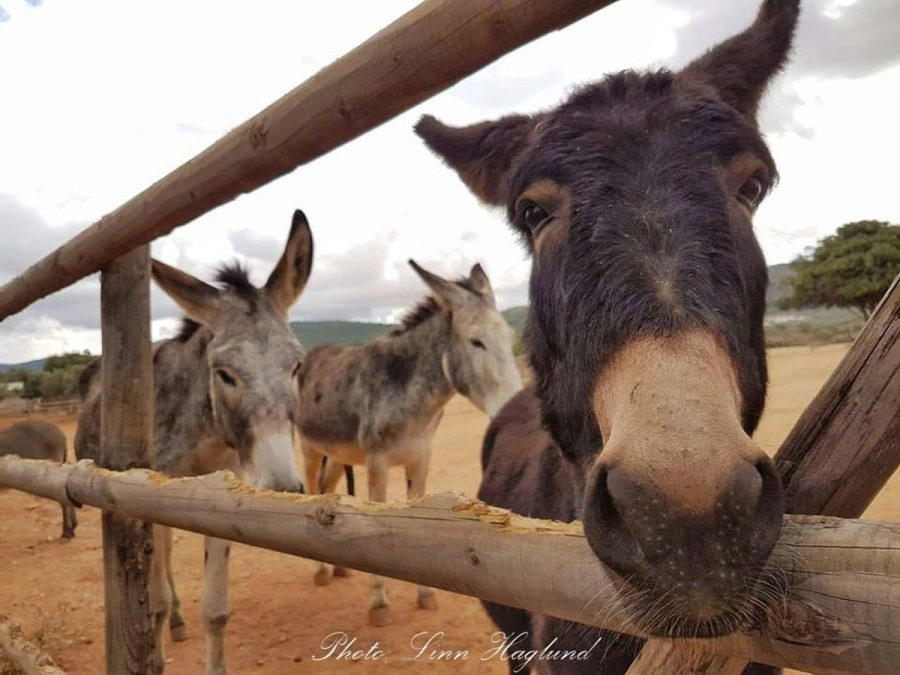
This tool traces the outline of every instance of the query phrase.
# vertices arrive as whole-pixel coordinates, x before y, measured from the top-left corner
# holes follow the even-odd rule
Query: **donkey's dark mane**
[[[400,321],[400,325],[389,332],[390,336],[400,335],[420,325],[429,319],[441,312],[441,307],[432,295],[428,295],[421,301],[403,315]],[[476,295],[481,295],[479,291],[475,288],[467,278],[463,277],[452,282],[460,288]]]
[[[253,307],[259,291],[250,281],[248,268],[240,262],[236,260],[225,264],[218,269],[214,277],[215,281],[219,283],[223,290],[232,292],[251,303],[251,307]],[[181,343],[187,343],[202,326],[197,322],[187,317],[182,317],[182,322],[179,331],[174,340]]]
[[[216,271],[215,280],[220,283],[224,290],[229,290],[243,297],[256,296],[258,289],[249,281],[249,269],[237,260],[224,264]]]

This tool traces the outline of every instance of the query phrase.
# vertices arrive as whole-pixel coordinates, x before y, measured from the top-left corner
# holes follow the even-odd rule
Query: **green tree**
[[[95,359],[90,353],[88,349],[80,353],[76,352],[72,352],[51,356],[46,359],[43,368],[43,372],[51,372],[55,370],[61,370],[71,366],[83,366]]]
[[[778,304],[783,309],[816,306],[852,308],[866,318],[870,316],[900,270],[900,226],[882,221],[865,220],[849,223],[840,227],[835,234],[825,238],[791,263],[793,274],[789,281],[793,294]]]

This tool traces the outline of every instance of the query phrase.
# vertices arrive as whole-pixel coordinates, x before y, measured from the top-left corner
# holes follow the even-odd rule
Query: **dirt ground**
[[[493,646],[490,640],[493,629],[477,600],[439,590],[440,608],[434,612],[415,608],[415,589],[410,583],[388,580],[386,585],[393,611],[393,623],[379,630],[367,625],[368,577],[359,572],[323,588],[313,585],[314,562],[236,544],[232,552],[230,595],[232,617],[227,629],[226,656],[232,675],[251,673],[389,673],[425,671],[435,673],[506,673],[506,665],[497,659],[482,661],[481,656]],[[20,622],[27,636],[41,645],[68,673],[90,675],[102,672],[103,638],[103,597],[100,552],[99,511],[87,507],[79,512],[80,524],[74,541],[59,540],[61,525],[59,505],[11,490],[0,490],[0,612]],[[769,353],[771,381],[767,410],[755,439],[769,452],[774,452],[803,408],[810,401],[846,351],[845,345],[775,349]],[[479,449],[487,418],[464,399],[457,396],[448,406],[435,439],[428,492],[452,490],[474,495],[479,481]],[[178,587],[188,625],[189,640],[167,645],[168,674],[177,675],[203,673],[204,641],[200,612],[202,536],[177,531],[174,558]],[[323,640],[338,630],[355,639],[352,650],[382,649],[381,658],[357,659],[324,658]],[[867,512],[866,518],[896,521],[900,510],[900,474],[895,475]],[[468,656],[448,662],[428,659],[429,651],[414,659],[424,639],[420,633],[432,636],[432,646],[447,650],[468,650]],[[388,497],[399,500],[405,494],[402,471],[394,470]],[[75,430],[74,418],[50,418],[64,429],[71,443]],[[366,486],[364,472],[358,468],[357,485]],[[16,420],[2,418],[0,429]]]

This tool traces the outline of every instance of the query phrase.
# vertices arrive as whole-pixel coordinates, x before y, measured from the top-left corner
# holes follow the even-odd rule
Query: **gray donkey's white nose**
[[[303,492],[302,482],[297,468],[294,454],[292,433],[289,429],[286,431],[263,436],[255,443],[251,455],[252,466],[246,467],[254,485],[259,488],[290,492]]]

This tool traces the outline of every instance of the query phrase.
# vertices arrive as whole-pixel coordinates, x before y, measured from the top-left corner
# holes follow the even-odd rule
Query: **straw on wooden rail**
[[[348,497],[315,497],[258,491],[222,472],[198,478],[172,479],[144,470],[115,473],[84,464],[63,466],[9,457],[0,458],[0,485],[21,488],[55,500],[69,499],[136,518],[488,599],[611,629],[639,634],[615,596],[615,577],[602,566],[587,544],[579,523],[564,524],[526,519],[457,495],[437,495],[406,505],[363,503]],[[819,672],[842,670],[858,673],[890,672],[900,660],[900,647],[894,627],[900,624],[900,524],[872,523],[821,517],[788,517],[773,559],[795,585],[759,634],[740,634],[702,643],[721,654],[764,659],[788,667]]]
[[[57,667],[50,656],[45,653],[36,645],[25,638],[19,626],[9,620],[4,616],[0,614],[0,654],[5,654],[22,675],[65,675],[64,671]]]
[[[241,195],[265,184],[322,155],[399,114],[518,47],[569,24],[616,0],[427,0],[238,127],[210,147],[133,198],[0,288],[0,320],[96,271],[119,256],[166,233]],[[410,131],[410,143],[416,142]]]

